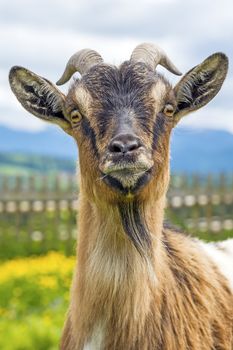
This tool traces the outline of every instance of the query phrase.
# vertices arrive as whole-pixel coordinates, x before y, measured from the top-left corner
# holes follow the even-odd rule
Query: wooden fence
[[[33,253],[38,253],[53,249],[62,249],[69,253],[74,252],[76,232],[76,224],[75,220],[78,194],[77,180],[75,176],[61,175],[55,178],[39,176],[29,177],[0,177],[0,257],[7,255],[3,252],[11,251],[10,255],[16,254],[22,255],[29,251]],[[203,177],[197,175],[187,176],[173,175],[167,197],[167,206],[166,215],[169,221],[186,230],[190,233],[197,233],[204,238],[211,239],[225,238],[233,234],[233,174],[229,175],[222,174],[217,176],[210,175]]]

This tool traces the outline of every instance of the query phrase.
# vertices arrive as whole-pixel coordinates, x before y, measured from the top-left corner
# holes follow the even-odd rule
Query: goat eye
[[[70,115],[71,117],[71,121],[75,123],[77,123],[81,121],[82,117],[81,113],[77,110],[73,110]]]
[[[164,114],[169,117],[172,117],[174,113],[174,107],[170,104],[166,104],[163,111]]]

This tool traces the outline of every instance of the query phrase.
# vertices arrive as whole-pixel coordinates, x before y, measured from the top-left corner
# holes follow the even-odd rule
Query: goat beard
[[[129,201],[131,202],[123,203],[119,204],[119,211],[122,223],[123,228],[125,232],[130,239],[137,250],[141,255],[145,257],[151,249],[151,236],[145,220],[143,209],[137,201]]]

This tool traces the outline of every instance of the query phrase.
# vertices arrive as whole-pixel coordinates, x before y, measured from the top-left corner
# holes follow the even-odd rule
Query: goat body
[[[77,253],[78,261],[74,274],[70,305],[61,342],[61,350],[233,350],[233,298],[230,282],[233,274],[230,255],[225,243],[221,244],[217,255],[212,253],[216,247],[209,246],[163,225],[166,192],[169,184],[169,140],[173,128],[183,116],[205,105],[217,94],[226,76],[228,64],[227,57],[221,53],[214,54],[185,74],[178,84],[173,88],[163,76],[154,70],[159,63],[175,74],[181,74],[161,49],[150,44],[141,44],[134,50],[130,60],[125,62],[118,68],[105,64],[99,54],[92,50],[83,50],[72,56],[58,84],[65,83],[77,69],[83,77],[74,81],[66,97],[47,80],[24,68],[12,67],[10,74],[11,88],[22,105],[31,113],[44,120],[56,123],[76,140],[79,148],[80,171],[79,232]],[[219,260],[224,260],[224,268],[216,267]]]
[[[120,222],[120,215],[116,208],[105,208],[105,213],[89,205],[85,198],[80,201],[78,260],[78,265],[75,273],[69,314],[63,336],[61,349],[127,349],[131,350],[161,349],[165,350],[176,349],[209,349],[232,349],[232,295],[227,282],[214,263],[206,255],[201,243],[182,234],[162,226],[163,201],[158,202],[152,201],[144,211],[144,225],[150,228],[152,239],[152,249],[147,256],[142,257],[131,243],[125,237]],[[132,224],[138,225],[132,212]]]

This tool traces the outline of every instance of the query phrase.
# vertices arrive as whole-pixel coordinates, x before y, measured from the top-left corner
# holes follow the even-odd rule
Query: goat
[[[98,53],[89,49],[81,50],[71,57],[62,76],[57,85],[65,84],[77,70],[82,77],[74,79],[66,97],[49,81],[24,68],[16,66],[11,69],[9,77],[11,87],[17,98],[26,110],[43,120],[57,124],[77,142],[79,150],[80,171],[79,230],[77,253],[78,261],[74,274],[69,308],[60,346],[62,350],[200,350],[231,350],[233,345],[232,328],[233,324],[232,289],[229,279],[219,268],[201,242],[163,225],[166,192],[169,184],[169,143],[171,131],[183,116],[207,104],[219,91],[226,76],[228,67],[228,60],[224,53],[215,53],[186,73],[174,88],[156,69],[158,63],[176,75],[182,75],[160,47],[145,43],[136,47],[129,60],[117,67],[106,64]]]

